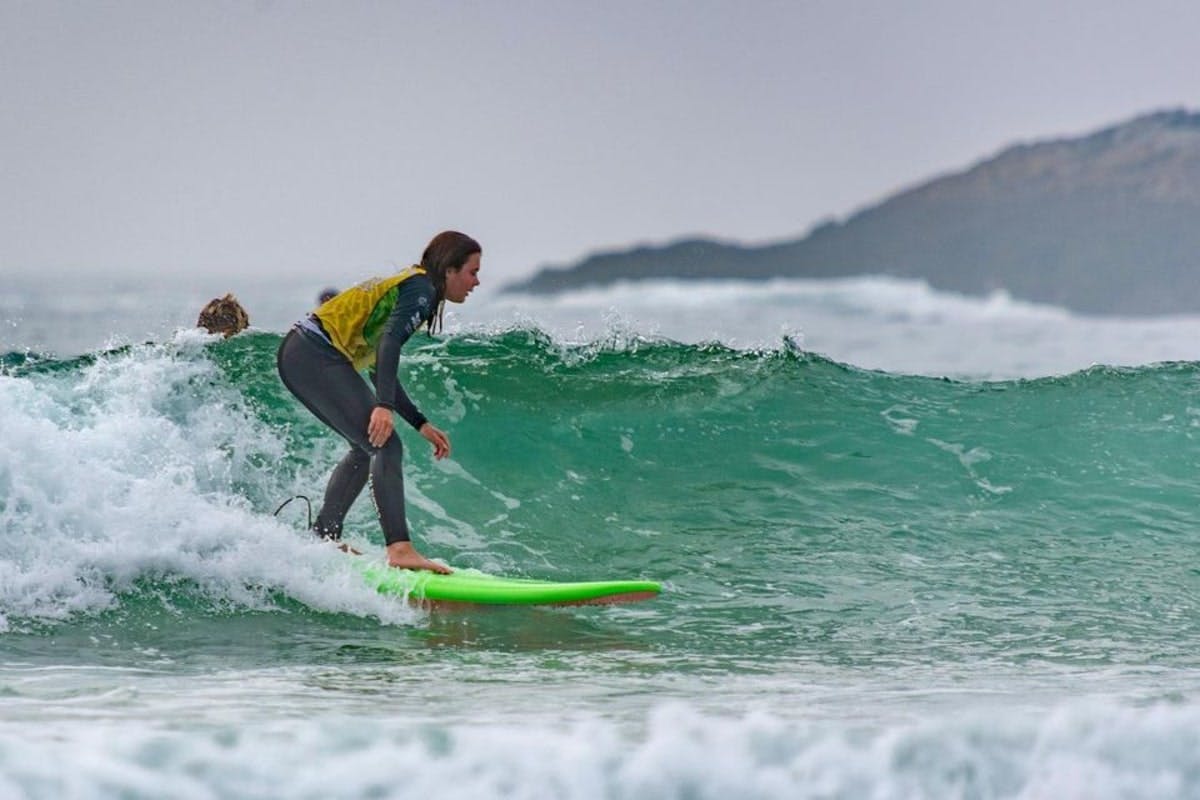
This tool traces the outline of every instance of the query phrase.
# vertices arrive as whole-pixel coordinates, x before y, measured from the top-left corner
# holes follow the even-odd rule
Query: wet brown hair
[[[248,327],[249,321],[248,314],[233,294],[227,294],[223,297],[211,300],[199,313],[197,326],[205,329],[210,333],[222,333],[226,339],[232,336]]]
[[[432,334],[441,327],[445,293],[446,272],[461,269],[471,255],[482,252],[481,246],[474,238],[457,231],[445,231],[436,235],[428,244],[422,256],[420,265],[426,272],[436,289],[435,311],[428,323],[428,331]]]

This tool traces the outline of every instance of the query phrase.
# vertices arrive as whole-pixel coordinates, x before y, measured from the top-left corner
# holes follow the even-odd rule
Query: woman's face
[[[471,254],[462,267],[456,270],[447,270],[445,281],[445,299],[451,302],[458,303],[464,302],[471,291],[480,283],[478,275],[481,265],[481,257],[479,253]]]

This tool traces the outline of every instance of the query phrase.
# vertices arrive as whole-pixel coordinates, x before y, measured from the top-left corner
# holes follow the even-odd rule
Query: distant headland
[[[1013,297],[1096,314],[1168,314],[1200,311],[1200,114],[1174,109],[1145,115],[1082,137],[1015,145],[961,172],[939,177],[895,194],[840,221],[824,223],[801,238],[762,246],[744,246],[707,239],[688,239],[663,245],[595,254],[570,267],[543,269],[526,281],[505,290],[544,293],[650,278],[742,279],[775,277],[816,278],[883,275],[926,280],[933,288],[975,295],[1006,289]]]

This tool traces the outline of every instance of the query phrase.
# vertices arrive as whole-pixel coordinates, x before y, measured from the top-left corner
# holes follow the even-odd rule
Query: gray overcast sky
[[[115,274],[178,277],[198,272],[343,281],[415,260],[431,234],[450,226],[472,233],[485,245],[484,278],[495,286],[600,249],[702,234],[752,243],[794,237],[829,215],[841,217],[906,185],[971,164],[1016,141],[1078,134],[1161,107],[1200,107],[1200,3],[1084,0],[914,0],[910,2],[654,2],[351,2],[63,2],[0,0],[0,272],[18,278]]]

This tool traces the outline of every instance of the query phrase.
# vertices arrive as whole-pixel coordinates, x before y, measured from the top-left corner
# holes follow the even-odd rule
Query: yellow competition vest
[[[375,363],[376,347],[384,326],[396,303],[399,285],[414,276],[427,274],[420,267],[412,266],[392,276],[369,279],[340,293],[320,306],[313,312],[330,338],[333,345],[349,359],[357,370],[366,369]]]

